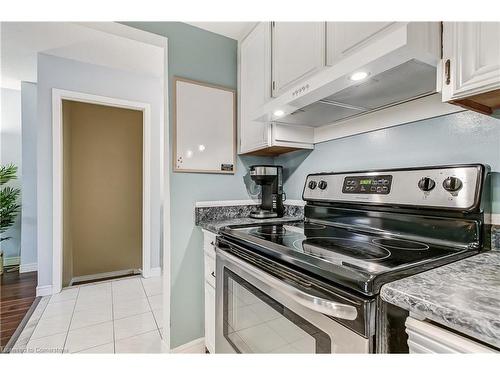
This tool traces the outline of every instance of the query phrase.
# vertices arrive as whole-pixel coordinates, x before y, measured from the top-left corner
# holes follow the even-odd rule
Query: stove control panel
[[[356,204],[371,204],[397,206],[406,206],[468,210],[478,207],[480,200],[481,189],[487,170],[485,166],[478,164],[467,165],[401,169],[340,173],[324,173],[312,174],[307,177],[303,194],[303,199],[307,201],[342,202]]]
[[[349,176],[345,177],[342,189],[342,193],[349,194],[389,194],[391,189],[392,179],[392,175],[380,175],[376,176]]]

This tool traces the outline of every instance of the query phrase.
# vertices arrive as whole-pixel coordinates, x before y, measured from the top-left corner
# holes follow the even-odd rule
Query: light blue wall
[[[301,198],[305,178],[308,173],[328,171],[340,171],[447,164],[458,163],[485,163],[490,165],[493,172],[493,212],[500,213],[500,120],[472,112],[467,111],[407,124],[363,134],[317,144],[312,152],[300,151],[282,155],[274,161],[284,166],[285,190],[289,198],[296,199]]]
[[[36,208],[37,204],[36,199],[37,157],[36,151],[37,115],[37,88],[36,84],[22,81],[21,86],[22,143],[22,158],[23,162],[22,175],[22,196],[23,200],[22,211],[21,234],[21,265],[32,265],[37,263],[36,228]]]
[[[17,179],[9,182],[8,186],[15,188],[21,188],[22,161],[21,154],[21,92],[16,90],[1,88],[1,115],[0,138],[1,142],[0,147],[0,163],[4,165],[12,163],[18,167]],[[2,238],[10,237],[10,239],[1,242],[1,247],[4,253],[4,258],[11,258],[20,256],[21,232],[21,215],[18,214],[12,227],[2,234]],[[18,203],[22,203],[21,196]]]
[[[161,190],[160,168],[161,152],[160,134],[161,126],[161,114],[164,109],[161,99],[163,95],[162,78],[136,74],[129,72],[58,57],[43,54],[39,54],[37,66],[37,106],[38,119],[37,124],[37,234],[38,256],[38,283],[40,287],[52,285],[52,89],[55,88],[146,103],[150,103],[151,113],[151,188],[150,192],[151,200],[151,267],[160,267],[160,238],[161,228],[160,224]]]
[[[202,233],[194,224],[194,205],[196,201],[207,200],[248,199],[249,194],[243,181],[249,165],[259,163],[273,163],[271,158],[239,157],[236,166],[237,172],[234,176],[205,174],[175,173],[171,174],[171,278],[172,282],[171,299],[171,346],[175,347],[200,337],[204,335],[203,318],[203,288],[204,278],[202,240]],[[126,24],[133,27],[168,37],[169,71],[170,93],[172,91],[171,83],[173,75],[225,86],[235,89],[237,84],[237,44],[234,40],[181,23],[173,22],[131,22]],[[172,115],[172,97],[170,97],[170,112]]]

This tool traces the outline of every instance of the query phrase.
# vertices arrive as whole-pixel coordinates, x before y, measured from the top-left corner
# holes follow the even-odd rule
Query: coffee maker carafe
[[[252,179],[256,184],[261,186],[261,204],[259,208],[250,213],[250,217],[261,219],[283,217],[284,212],[283,197],[283,189],[282,166],[266,165],[255,165],[250,167],[250,175]]]

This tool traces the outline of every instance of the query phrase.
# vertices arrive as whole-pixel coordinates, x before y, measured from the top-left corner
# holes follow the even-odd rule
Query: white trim
[[[257,205],[261,203],[261,199],[250,199],[246,200],[232,200],[210,201],[201,201],[195,202],[195,208],[221,207],[230,206],[253,205]],[[284,203],[284,205],[291,205],[304,206],[306,201],[301,200],[297,200],[287,199]]]
[[[19,272],[21,273],[32,272],[37,271],[37,263],[28,263],[24,264],[20,264],[20,267]]]
[[[170,187],[171,161],[170,141],[169,108],[170,103],[169,92],[168,53],[168,38],[164,38],[164,53],[163,98],[164,110],[160,115],[161,121],[163,125],[160,130],[160,141],[162,153],[160,159],[161,172],[160,179],[161,183],[160,190],[162,206],[161,209],[163,230],[162,231],[162,240],[163,258],[163,317],[162,342],[166,352],[170,352],[171,348],[171,337],[170,333],[171,317],[170,313],[171,305],[171,238],[170,234],[171,222]]]
[[[304,200],[300,200],[288,199],[284,202],[284,205],[289,205],[298,206],[302,207],[305,206],[306,202]]]
[[[205,353],[205,338],[203,337],[199,337],[201,338],[196,339],[172,349],[171,353],[180,354],[187,354],[191,353],[191,354],[195,353],[199,354],[201,353]]]
[[[36,295],[37,297],[46,296],[53,294],[53,289],[52,285],[45,285],[43,286],[37,286],[36,289]]]
[[[68,100],[138,110],[143,111],[143,192],[142,247],[142,268],[144,277],[148,277],[151,266],[151,227],[150,223],[151,217],[151,201],[150,197],[151,185],[151,175],[150,168],[151,152],[150,143],[151,113],[150,104],[84,93],[53,88],[52,93],[52,132],[53,154],[53,189],[52,193],[53,205],[53,269],[52,273],[53,293],[59,293],[62,288],[62,244],[63,222],[62,204],[63,200],[63,173],[62,100]]]
[[[160,277],[162,275],[162,271],[161,267],[154,267],[150,269],[150,272],[149,277]]]
[[[485,224],[498,225],[500,225],[500,214],[485,214],[484,216],[485,220]]]
[[[253,205],[260,204],[260,200],[258,199],[251,199],[247,200],[233,200],[211,201],[199,201],[195,203],[195,207],[197,208],[216,207],[233,206],[248,205]]]
[[[125,276],[133,276],[140,272],[136,269],[125,269],[127,270],[122,270],[106,272],[88,275],[77,276],[72,278],[69,285],[72,286],[74,283],[78,282],[95,280],[114,277]]]
[[[464,111],[461,107],[442,102],[440,93],[435,94],[411,101],[395,106],[380,110],[357,117],[315,128],[314,133],[314,143],[317,143],[350,136],[408,123],[453,113]]]
[[[20,257],[4,257],[4,266],[15,266],[20,264]]]

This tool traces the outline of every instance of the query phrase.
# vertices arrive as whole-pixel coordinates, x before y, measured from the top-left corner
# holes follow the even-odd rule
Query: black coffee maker
[[[282,166],[266,165],[255,165],[250,167],[250,175],[252,179],[256,184],[261,186],[261,199],[262,199],[260,207],[250,213],[250,217],[259,219],[276,218],[283,217],[284,213],[283,197],[284,195],[283,189]]]

